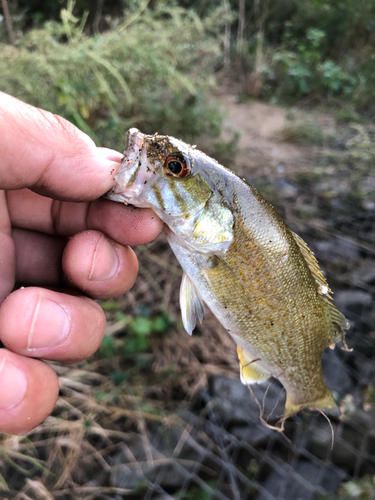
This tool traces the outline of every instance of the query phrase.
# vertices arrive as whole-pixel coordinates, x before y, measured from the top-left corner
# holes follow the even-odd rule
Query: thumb
[[[39,193],[55,198],[76,201],[90,200],[99,197],[113,187],[114,180],[122,155],[115,151],[103,148],[97,148],[92,140],[75,126],[63,118],[25,103],[0,91],[0,189],[9,189],[30,188]]]

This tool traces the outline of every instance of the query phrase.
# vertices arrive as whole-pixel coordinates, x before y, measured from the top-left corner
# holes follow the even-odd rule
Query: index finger
[[[147,243],[155,239],[160,232],[163,224],[151,209],[141,209],[102,199],[89,202],[78,203],[53,200],[35,193],[27,189],[8,191],[6,194],[11,226],[51,234],[70,236],[89,229],[99,230],[120,243],[128,245],[138,245]]]
[[[0,189],[17,189],[26,187],[55,198],[69,200],[91,200],[97,198],[112,188],[121,157],[116,151],[97,148],[92,140],[75,126],[63,118],[46,111],[34,107],[4,93],[0,92]]]

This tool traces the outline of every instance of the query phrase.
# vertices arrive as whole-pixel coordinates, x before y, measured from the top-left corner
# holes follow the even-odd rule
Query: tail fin
[[[293,415],[297,413],[302,409],[307,408],[313,411],[316,410],[327,413],[332,416],[339,416],[341,413],[335,401],[331,392],[327,387],[326,392],[323,397],[314,401],[300,404],[295,404],[291,402],[289,395],[288,394],[286,400],[284,417],[286,418]]]

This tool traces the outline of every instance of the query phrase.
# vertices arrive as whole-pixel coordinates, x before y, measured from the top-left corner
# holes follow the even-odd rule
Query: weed
[[[366,477],[353,481],[349,481],[343,484],[340,488],[338,494],[334,495],[330,495],[327,497],[323,497],[329,500],[371,500],[374,498],[375,482],[375,476],[366,476]]]
[[[111,336],[105,335],[100,346],[99,351],[99,355],[104,358],[109,358],[115,355],[116,351],[116,345],[115,338]]]
[[[125,371],[121,370],[116,370],[110,374],[110,378],[114,385],[117,386],[129,380],[129,376],[128,375]]]
[[[184,137],[188,141],[201,135],[217,137],[220,131],[221,117],[216,106],[207,104],[206,93],[215,83],[209,76],[221,55],[219,39],[220,30],[223,22],[221,8],[212,11],[210,15],[200,19],[193,11],[169,5],[161,1],[153,2],[152,9],[136,2],[129,9],[125,20],[113,26],[111,30],[94,37],[86,36],[84,32],[85,18],[79,19],[73,15],[74,2],[68,2],[68,7],[61,12],[62,22],[49,21],[41,28],[32,30],[19,36],[17,47],[2,44],[0,52],[0,89],[30,103],[66,117],[94,139],[98,144],[118,149],[122,147],[125,130],[133,125],[146,132],[157,132]]]
[[[185,490],[176,493],[176,498],[179,500],[210,500],[212,497],[211,492],[217,488],[217,483],[213,481],[207,481],[204,486],[200,487],[193,488],[187,491]]]
[[[315,123],[295,123],[291,122],[286,125],[281,132],[279,138],[280,141],[295,143],[305,145],[323,145],[324,135],[321,127]]]
[[[261,70],[265,84],[265,89],[282,100],[289,100],[317,93],[327,96],[338,96],[352,97],[359,83],[359,79],[333,60],[328,59],[324,60],[324,53],[322,49],[322,45],[326,35],[324,31],[313,28],[306,29],[305,40],[296,42],[286,31],[283,44],[269,56],[268,63],[264,63]]]
[[[101,303],[101,307],[105,310],[103,311],[116,311],[121,307],[121,303],[117,301],[102,301]]]
[[[131,353],[143,351],[147,350],[149,346],[149,338],[152,333],[162,333],[167,332],[169,328],[173,323],[172,319],[166,313],[161,313],[152,318],[150,318],[139,316],[134,317],[132,321],[129,324],[126,330],[126,335],[123,344],[123,355],[126,356]]]

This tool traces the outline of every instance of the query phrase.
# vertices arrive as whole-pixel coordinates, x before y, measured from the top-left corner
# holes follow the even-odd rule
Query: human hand
[[[122,155],[112,150],[96,147],[92,140],[63,118],[33,107],[0,92],[0,190],[0,243],[0,339],[7,349],[0,349],[0,431],[16,434],[25,433],[39,424],[52,411],[58,395],[58,379],[53,370],[39,358],[72,363],[90,356],[100,345],[105,330],[105,315],[96,302],[82,295],[65,293],[64,289],[77,287],[93,298],[107,298],[117,296],[129,290],[134,283],[138,269],[137,257],[127,245],[143,244],[153,240],[161,230],[162,223],[151,210],[134,208],[98,198],[114,186],[114,178]],[[16,283],[27,287],[12,292]]]

